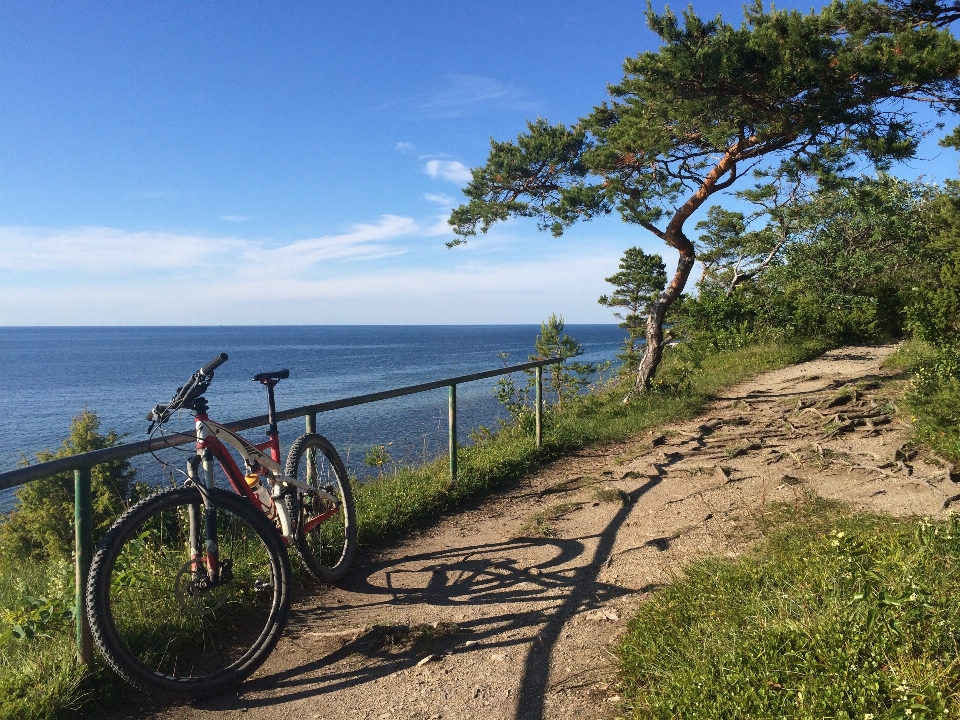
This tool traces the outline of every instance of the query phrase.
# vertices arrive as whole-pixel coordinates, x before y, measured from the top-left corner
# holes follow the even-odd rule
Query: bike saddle
[[[262,382],[269,380],[280,380],[289,378],[289,369],[283,369],[277,371],[258,373],[252,379],[253,381]]]

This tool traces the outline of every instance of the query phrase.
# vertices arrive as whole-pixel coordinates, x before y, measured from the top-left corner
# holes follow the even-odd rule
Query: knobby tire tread
[[[269,555],[276,582],[280,582],[280,592],[274,596],[267,624],[249,651],[230,667],[198,678],[180,678],[155,672],[136,660],[121,640],[108,611],[110,579],[117,553],[121,550],[132,532],[143,525],[153,515],[182,504],[181,499],[194,503],[202,502],[200,492],[195,488],[184,487],[167,490],[144,499],[127,510],[108,531],[91,563],[86,590],[85,603],[93,638],[108,665],[126,681],[144,692],[180,698],[195,698],[218,694],[240,683],[249,676],[269,657],[284,629],[291,600],[292,574],[288,556],[280,535],[273,523],[247,500],[233,493],[218,489],[207,490],[214,505],[227,510],[246,523],[263,542]]]
[[[295,545],[297,552],[310,575],[317,581],[334,584],[343,579],[348,572],[356,553],[357,541],[356,512],[351,488],[344,464],[332,443],[323,436],[315,433],[308,433],[298,437],[289,450],[285,467],[285,474],[290,477],[297,477],[297,472],[303,456],[308,449],[314,449],[324,454],[334,468],[343,496],[345,523],[345,550],[339,563],[333,567],[324,566],[317,558],[298,524]],[[299,513],[300,501],[296,501],[295,508]]]

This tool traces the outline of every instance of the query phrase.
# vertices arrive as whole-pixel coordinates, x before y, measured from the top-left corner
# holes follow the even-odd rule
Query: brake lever
[[[198,387],[202,387],[200,394],[205,391],[213,377],[213,371],[206,374],[201,370],[194,374],[184,386],[178,387],[171,401],[165,405],[156,405],[146,418],[151,422],[147,432],[149,435],[155,427],[161,425],[169,419],[172,413],[180,409],[188,398]]]

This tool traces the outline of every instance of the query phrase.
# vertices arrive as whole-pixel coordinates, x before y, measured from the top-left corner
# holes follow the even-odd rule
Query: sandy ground
[[[458,718],[575,720],[616,717],[618,704],[613,647],[635,609],[695,556],[737,554],[752,540],[752,518],[772,501],[794,502],[811,492],[875,511],[938,516],[960,498],[960,487],[951,480],[952,468],[906,449],[910,426],[894,414],[890,400],[899,393],[900,383],[880,364],[893,348],[853,347],[831,352],[817,360],[766,374],[729,390],[698,418],[558,461],[522,483],[405,540],[358,565],[342,587],[326,589],[296,604],[285,637],[262,669],[235,692],[187,705],[166,705],[134,697],[115,718],[281,718],[451,720]]]

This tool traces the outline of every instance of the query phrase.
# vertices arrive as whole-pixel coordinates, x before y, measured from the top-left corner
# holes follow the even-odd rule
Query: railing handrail
[[[45,477],[77,469],[128,458],[167,448],[195,442],[195,434],[174,433],[173,434],[77,454],[0,473],[0,490],[8,489]],[[283,421],[318,413],[414,394],[562,362],[561,358],[549,358],[487,371],[454,377],[383,391],[302,406],[278,412],[277,421]],[[268,421],[267,415],[260,415],[223,424],[226,428],[236,432],[267,425]]]

